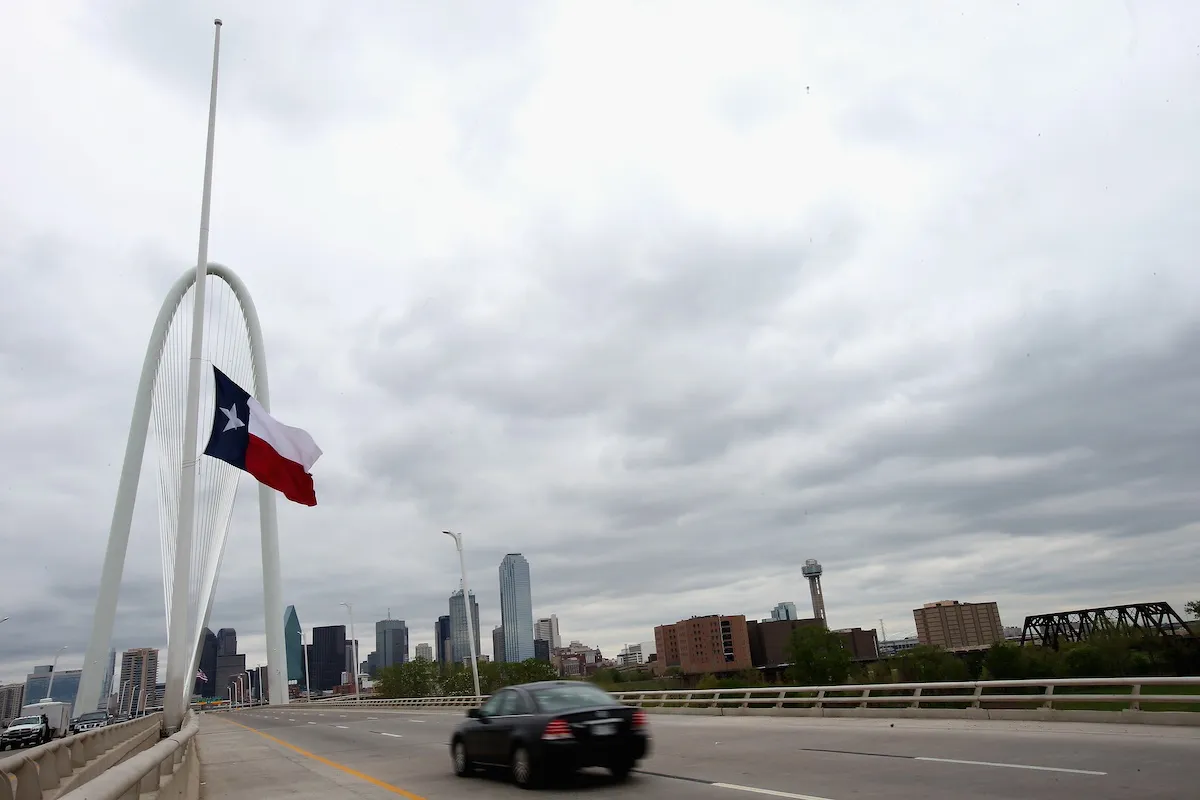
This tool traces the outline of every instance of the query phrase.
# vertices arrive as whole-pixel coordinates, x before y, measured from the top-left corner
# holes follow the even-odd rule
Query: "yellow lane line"
[[[411,800],[427,800],[425,798],[356,770],[302,749],[290,743],[248,726],[230,719],[224,721],[255,733],[270,741],[292,750],[298,754],[345,773],[378,787],[402,796]]]

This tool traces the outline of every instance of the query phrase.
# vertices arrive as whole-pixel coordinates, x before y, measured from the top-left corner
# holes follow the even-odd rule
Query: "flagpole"
[[[190,695],[187,672],[194,654],[189,646],[189,612],[190,564],[193,546],[195,516],[199,402],[203,348],[203,333],[215,130],[221,20],[215,19],[213,59],[196,276],[193,292],[194,301],[188,379],[184,421],[184,440],[182,458],[180,509],[175,547],[170,616],[168,630],[168,677],[164,711],[164,728],[169,733],[180,730]]]

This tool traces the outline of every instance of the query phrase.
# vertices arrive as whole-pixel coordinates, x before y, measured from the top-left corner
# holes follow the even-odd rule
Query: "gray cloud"
[[[440,530],[461,529],[485,628],[499,621],[497,565],[506,552],[523,551],[532,563],[535,613],[559,613],[564,635],[614,649],[668,620],[714,611],[762,616],[780,599],[807,603],[798,563],[820,558],[832,622],[912,631],[911,608],[936,598],[996,599],[1008,624],[1031,612],[1140,599],[1190,600],[1195,587],[1198,355],[1194,144],[1200,119],[1192,14],[1139,11],[1134,41],[1124,7],[980,9],[929,23],[900,9],[863,15],[749,4],[736,21],[697,8],[686,30],[655,6],[587,15],[573,8],[524,4],[520,13],[467,3],[440,7],[255,5],[226,18],[212,254],[245,277],[264,321],[275,415],[311,431],[326,453],[316,468],[319,507],[279,506],[285,595],[306,625],[347,623],[342,601],[351,601],[367,653],[373,621],[391,612],[425,642],[458,581],[457,556]],[[0,563],[0,676],[14,679],[67,643],[66,667],[82,659],[142,351],[161,297],[192,256],[212,6],[129,3],[66,23],[32,5],[19,21],[25,36],[0,64],[29,78],[5,96],[15,123],[0,131],[0,148],[19,154],[0,194]],[[211,625],[237,628],[251,663],[264,659],[257,491],[245,481],[236,506]],[[146,461],[113,645],[162,645],[165,640],[153,463]]]

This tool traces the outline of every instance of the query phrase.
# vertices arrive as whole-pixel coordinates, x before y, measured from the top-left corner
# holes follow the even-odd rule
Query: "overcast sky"
[[[448,527],[465,532],[470,581],[482,608],[484,652],[500,616],[497,565],[512,550],[530,559],[535,615],[559,614],[562,634],[615,653],[624,642],[651,640],[653,625],[715,612],[761,618],[784,599],[809,609],[800,564],[821,560],[830,624],[914,632],[912,609],[933,600],[998,601],[1004,623],[1019,626],[1026,614],[1117,603],[1200,598],[1200,414],[1200,219],[1200,4],[1189,2],[797,3],[35,2],[6,3],[0,107],[0,618],[0,680],[18,679],[65,644],[64,668],[82,663],[140,364],[155,313],[171,283],[195,261],[213,16],[225,19],[210,257],[234,268],[249,286],[263,320],[275,416],[309,431],[326,453],[314,469],[319,506],[279,505],[285,595],[306,627],[346,622],[340,601],[354,601],[361,640],[385,613],[409,621],[412,643],[428,641],[459,575]],[[113,646],[166,646],[153,457],[146,460]],[[243,481],[211,622],[236,628],[251,665],[265,660],[256,491]]]

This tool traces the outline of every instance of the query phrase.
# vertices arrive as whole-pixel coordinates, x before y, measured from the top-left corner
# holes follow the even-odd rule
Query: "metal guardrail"
[[[133,754],[146,749],[159,739],[162,715],[154,714],[117,724],[90,730],[9,755],[0,753],[0,800],[47,800],[58,797],[89,781]]]
[[[1187,694],[1143,693],[1146,687],[1200,687],[1200,677],[1176,678],[1104,678],[908,683],[731,689],[615,692],[622,702],[644,708],[656,707],[770,709],[930,708],[960,705],[974,709],[993,707],[1027,708],[1031,705],[1044,709],[1074,705],[1123,704],[1135,711],[1161,704],[1195,704],[1200,711],[1200,693]],[[1081,692],[1077,689],[1119,687],[1128,692]]]
[[[200,792],[200,767],[195,738],[199,728],[199,716],[194,712],[188,712],[180,732],[160,740],[150,748],[108,769],[78,789],[59,796],[57,800],[131,800],[151,793],[156,800],[198,800]]]
[[[621,702],[648,710],[669,713],[860,716],[949,716],[1019,719],[1065,719],[1067,714],[1079,719],[1200,725],[1200,677],[1147,677],[869,684],[613,692]],[[351,698],[316,701],[314,705],[333,707],[406,707],[410,708],[473,707],[482,704],[486,697],[448,697],[373,699],[356,702]],[[1172,704],[1190,706],[1192,710],[1171,711]],[[1190,689],[1193,693],[1161,691],[1174,687]]]

